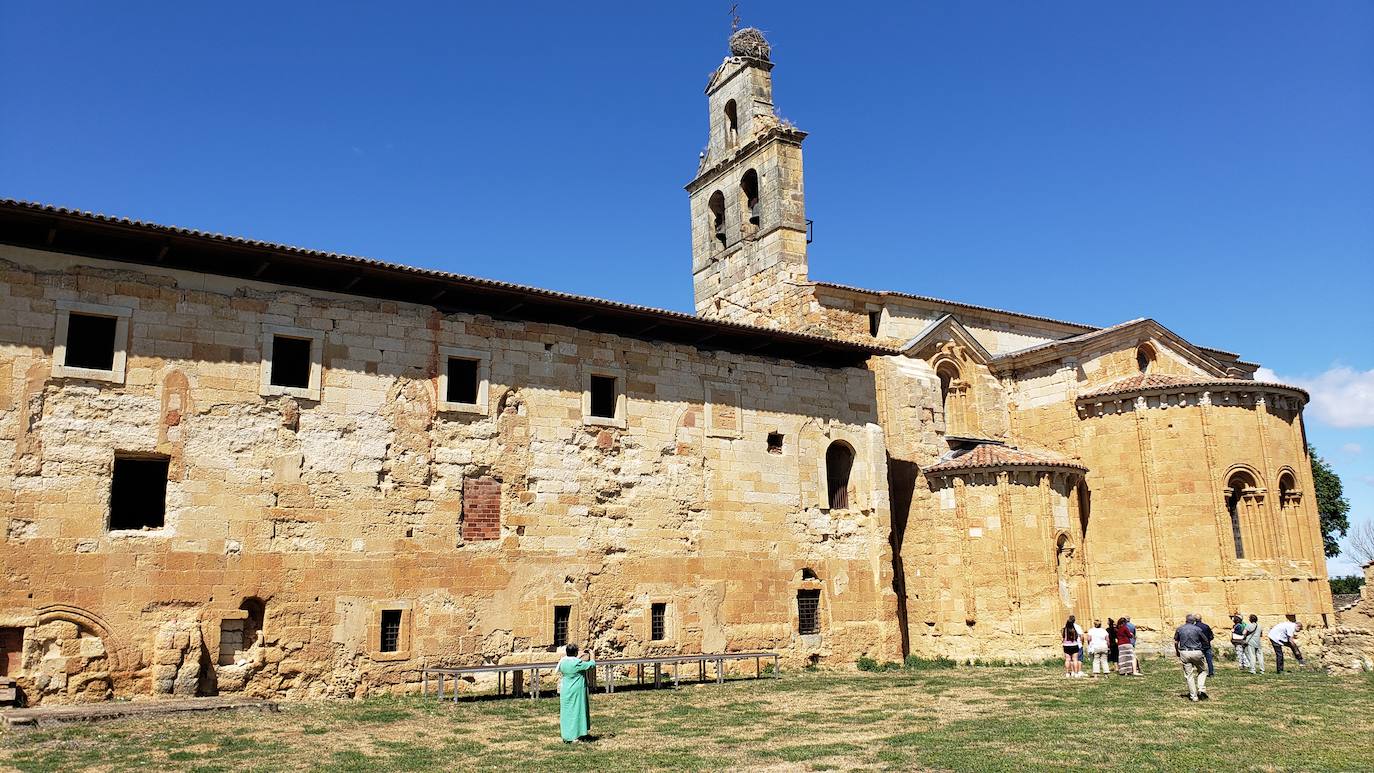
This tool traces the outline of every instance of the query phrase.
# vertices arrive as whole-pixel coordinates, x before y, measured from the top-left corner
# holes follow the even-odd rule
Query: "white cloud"
[[[1276,381],[1302,387],[1311,394],[1311,401],[1307,408],[1307,414],[1327,425],[1343,428],[1374,427],[1374,370],[1358,371],[1346,366],[1336,366],[1312,378],[1282,376],[1267,368],[1260,368],[1255,375],[1257,380]]]
[[[1363,451],[1362,446],[1358,443],[1350,442],[1342,445],[1340,449],[1343,453],[1350,455],[1358,455]]]

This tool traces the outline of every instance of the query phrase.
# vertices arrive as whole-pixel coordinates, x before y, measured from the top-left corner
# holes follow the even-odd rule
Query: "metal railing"
[[[638,684],[645,684],[646,668],[652,667],[652,685],[659,688],[667,679],[665,668],[670,667],[674,688],[680,684],[682,666],[696,663],[700,682],[707,682],[708,662],[714,666],[714,681],[719,684],[725,683],[725,662],[755,660],[757,679],[763,676],[762,661],[772,659],[772,676],[780,675],[780,658],[776,652],[743,652],[739,653],[701,653],[598,660],[592,672],[592,689],[596,686],[596,671],[604,673],[604,693],[615,692],[615,668],[635,669]],[[492,664],[478,666],[449,668],[421,667],[422,695],[428,698],[434,681],[434,695],[442,701],[445,697],[445,681],[452,681],[452,701],[459,700],[459,685],[463,678],[483,674],[496,674],[498,695],[505,695],[508,680],[512,696],[519,696],[526,672],[530,674],[528,697],[535,699],[542,697],[542,672],[557,672],[558,661],[549,662]]]

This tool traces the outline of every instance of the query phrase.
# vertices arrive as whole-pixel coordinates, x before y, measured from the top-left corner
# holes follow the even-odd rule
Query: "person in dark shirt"
[[[1204,649],[1209,646],[1209,639],[1205,631],[1198,625],[1199,615],[1190,612],[1186,617],[1186,622],[1176,630],[1174,641],[1175,651],[1182,665],[1189,692],[1190,700],[1195,702],[1208,696],[1205,689],[1207,676]]]
[[[1196,625],[1203,630],[1206,638],[1206,646],[1203,651],[1207,669],[1207,676],[1212,678],[1215,674],[1214,667],[1214,653],[1212,645],[1214,638],[1214,633],[1210,626],[1204,622],[1201,616],[1197,615]]]

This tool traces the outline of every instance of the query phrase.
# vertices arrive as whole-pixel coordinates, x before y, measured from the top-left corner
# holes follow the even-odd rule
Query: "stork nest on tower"
[[[758,28],[747,27],[738,30],[732,34],[729,40],[730,51],[733,56],[752,58],[766,61],[770,59],[771,48],[763,34]]]

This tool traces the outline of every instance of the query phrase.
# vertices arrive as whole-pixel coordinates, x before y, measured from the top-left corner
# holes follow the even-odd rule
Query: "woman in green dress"
[[[579,649],[576,644],[569,643],[565,648],[565,656],[560,661],[557,668],[561,676],[560,695],[560,723],[562,740],[566,743],[574,742],[588,735],[590,726],[589,695],[585,672],[594,668],[596,664],[593,659],[582,660],[578,656]]]

